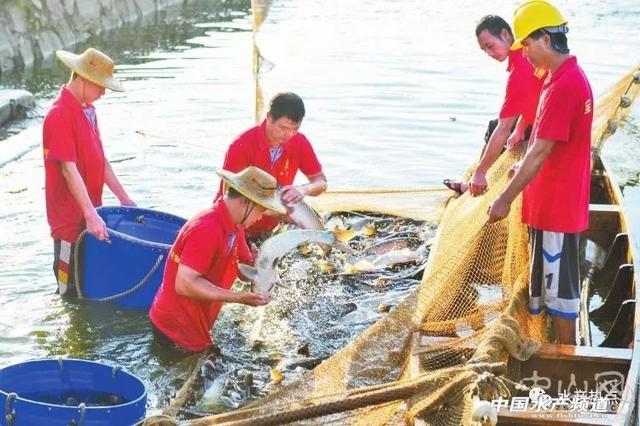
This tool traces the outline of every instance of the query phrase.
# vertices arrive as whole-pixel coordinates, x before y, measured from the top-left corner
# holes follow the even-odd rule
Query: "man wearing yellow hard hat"
[[[508,216],[511,203],[523,190],[523,220],[530,228],[532,255],[531,279],[529,289],[529,308],[534,315],[545,310],[553,317],[557,341],[566,344],[576,344],[575,320],[578,316],[580,279],[579,274],[578,245],[580,232],[588,228],[591,131],[593,115],[593,96],[589,82],[574,56],[570,55],[567,43],[567,21],[555,6],[544,0],[531,0],[520,5],[515,11],[513,24],[515,36],[514,48],[523,47],[525,54],[534,66],[548,70],[549,74],[543,86],[528,150],[507,187],[493,202],[488,209],[489,222],[495,222]]]
[[[96,49],[90,48],[79,55],[61,50],[56,52],[57,56],[71,71],[71,77],[68,83],[62,87],[60,93],[45,117],[43,125],[43,145],[47,217],[54,243],[54,271],[58,284],[58,293],[64,296],[76,296],[73,256],[76,241],[83,228],[100,240],[108,239],[106,225],[95,210],[102,205],[103,188],[105,183],[123,205],[135,205],[113,171],[104,153],[93,103],[102,96],[107,88],[116,91],[124,91],[123,87],[114,77],[114,63],[108,56]]]

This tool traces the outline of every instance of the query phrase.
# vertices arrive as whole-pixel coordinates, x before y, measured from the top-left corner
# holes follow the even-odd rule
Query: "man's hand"
[[[109,236],[106,225],[102,218],[100,217],[95,209],[86,217],[86,230],[92,235],[99,240],[103,241],[108,240]]]
[[[127,196],[119,200],[121,205],[124,206],[137,206],[137,204]]]
[[[490,223],[494,223],[503,219],[507,217],[509,213],[510,209],[510,203],[506,202],[501,194],[487,209],[488,221]]]
[[[267,305],[271,301],[271,297],[268,293],[252,292],[243,292],[241,294],[240,303],[247,305],[254,306],[260,306]]]
[[[469,191],[472,196],[478,196],[483,194],[487,189],[488,184],[486,179],[486,175],[483,173],[481,173],[476,170],[471,178],[469,182]]]
[[[304,198],[305,194],[301,190],[299,187],[292,185],[288,185],[282,187],[280,191],[281,200],[286,204],[294,204],[300,201]]]
[[[522,141],[524,137],[524,134],[515,130],[514,131],[508,138],[506,144],[508,150],[512,150],[518,147],[518,146]]]

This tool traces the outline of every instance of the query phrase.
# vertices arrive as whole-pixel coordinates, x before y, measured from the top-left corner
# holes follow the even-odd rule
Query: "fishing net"
[[[341,350],[295,382],[238,411],[184,422],[191,425],[220,424],[282,424],[290,422],[305,422],[327,424],[419,424],[449,425],[489,423],[491,415],[479,416],[477,410],[479,401],[490,401],[501,397],[508,398],[521,388],[509,379],[516,378],[506,363],[510,360],[528,360],[541,344],[550,341],[543,318],[528,314],[527,297],[529,258],[527,229],[521,222],[521,197],[515,199],[507,219],[494,224],[486,224],[486,209],[508,183],[508,170],[524,155],[523,150],[504,152],[487,173],[489,188],[484,196],[474,198],[467,194],[449,201],[450,191],[427,189],[334,191],[312,200],[314,208],[323,211],[367,211],[440,223],[420,286],[394,309]],[[598,154],[604,140],[614,132],[640,91],[640,71],[636,68],[620,80],[596,106],[593,130],[593,153]],[[261,116],[263,105],[259,76],[262,58],[254,42],[254,72],[256,84],[256,120]],[[254,0],[254,34],[263,21],[269,2]],[[163,418],[152,424],[177,424],[171,419]]]
[[[371,211],[440,222],[420,286],[394,309],[344,348],[293,383],[238,411],[187,422],[192,425],[209,424],[279,424],[296,421],[329,424],[430,424],[439,425],[476,424],[490,417],[478,418],[474,408],[480,400],[490,401],[499,397],[509,398],[520,387],[510,380],[512,374],[506,366],[509,359],[527,360],[543,342],[551,340],[542,317],[529,315],[527,307],[529,260],[527,228],[521,223],[521,198],[516,199],[506,220],[493,224],[486,223],[486,209],[508,183],[508,170],[523,156],[523,151],[505,151],[488,172],[489,189],[484,196],[474,198],[466,194],[450,201],[442,214],[445,195],[439,191],[350,191],[330,193],[318,199],[314,206],[321,209],[340,211]],[[626,104],[633,101],[640,91],[640,84],[633,84],[640,76],[637,69],[624,77],[598,105],[594,122],[593,147],[596,152],[626,113]]]

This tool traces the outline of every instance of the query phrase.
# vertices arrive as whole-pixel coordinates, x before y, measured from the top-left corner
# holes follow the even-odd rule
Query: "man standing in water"
[[[305,108],[302,99],[293,92],[278,93],[270,102],[270,109],[263,123],[246,131],[236,138],[229,147],[225,156],[223,168],[230,171],[237,172],[249,166],[256,166],[273,176],[277,181],[282,201],[286,204],[295,203],[307,196],[317,196],[327,190],[327,180],[320,163],[309,141],[299,130],[305,114]],[[271,232],[278,223],[278,218],[267,216],[245,230],[248,237],[262,237]],[[307,177],[308,183],[301,185],[292,185],[298,169]],[[218,194],[217,199],[222,195],[222,188]]]
[[[575,321],[578,316],[580,292],[578,246],[580,233],[588,227],[588,208],[589,202],[591,130],[593,115],[593,97],[590,85],[574,56],[569,55],[566,34],[568,30],[566,21],[555,6],[543,0],[532,0],[524,3],[517,8],[514,16],[515,46],[522,44],[526,55],[533,64],[550,72],[542,89],[539,106],[527,152],[509,184],[488,208],[489,222],[495,222],[506,217],[515,198],[523,190],[523,220],[530,228],[532,255],[532,264],[529,291],[529,308],[532,314],[538,314],[545,308],[553,318],[558,343],[576,344],[576,328]]]
[[[260,219],[265,212],[269,211],[273,214],[285,214],[286,210],[277,196],[275,178],[256,167],[249,167],[237,174],[224,170],[218,173],[226,190],[225,195],[217,199],[213,206],[190,219],[180,231],[169,253],[161,286],[153,302],[149,315],[155,331],[156,338],[161,342],[176,344],[179,348],[192,352],[200,352],[213,346],[210,333],[223,303],[240,303],[252,306],[265,305],[271,301],[268,294],[248,292],[235,292],[229,290],[238,274],[237,262],[252,263],[251,255],[244,239],[243,228],[250,226]]]
[[[504,100],[500,111],[498,120],[492,120],[485,136],[486,144],[483,148],[480,160],[469,182],[446,179],[442,182],[449,188],[461,194],[468,190],[474,196],[482,195],[487,187],[486,173],[499,156],[505,145],[509,148],[513,148],[524,139],[528,139],[534,119],[540,92],[546,71],[534,68],[528,60],[524,57],[522,47],[511,50],[514,40],[511,28],[503,18],[495,15],[487,15],[481,19],[476,28],[475,32],[479,46],[486,54],[497,61],[502,62],[508,58],[507,70],[509,74],[506,87]]]
[[[114,63],[108,56],[92,47],[80,55],[58,50],[57,57],[72,71],[70,80],[63,88],[45,117],[43,127],[43,144],[47,217],[54,243],[54,259],[53,268],[58,284],[58,291],[61,296],[76,296],[73,253],[77,239],[83,228],[102,241],[108,238],[106,225],[95,209],[102,205],[102,191],[105,183],[123,205],[135,205],[119,181],[104,153],[93,103],[104,94],[106,88],[116,91],[124,91],[123,87],[113,76]]]

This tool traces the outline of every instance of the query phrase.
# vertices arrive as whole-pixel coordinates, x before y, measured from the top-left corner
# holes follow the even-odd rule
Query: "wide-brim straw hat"
[[[112,59],[100,51],[94,48],[89,48],[79,55],[61,50],[56,51],[57,56],[66,66],[79,75],[89,81],[99,86],[115,91],[121,92],[125,90],[121,83],[114,78],[114,63]]]
[[[279,214],[286,214],[286,209],[279,197],[277,190],[277,183],[274,177],[262,170],[254,166],[250,166],[239,172],[235,173],[223,169],[216,171],[225,184],[229,186],[253,202],[269,210]]]

